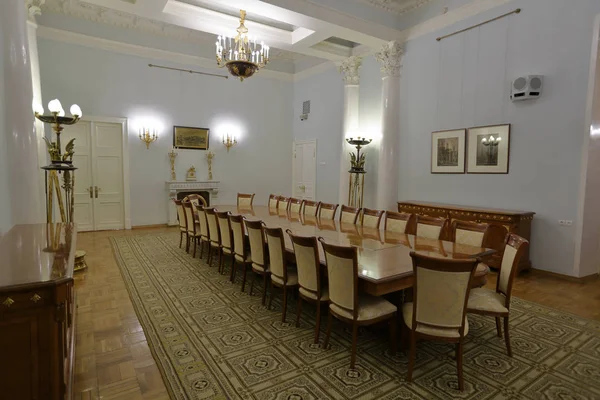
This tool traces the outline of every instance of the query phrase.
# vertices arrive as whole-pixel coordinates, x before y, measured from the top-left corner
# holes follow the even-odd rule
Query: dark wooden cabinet
[[[21,400],[71,399],[74,352],[74,315],[73,266],[75,252],[76,232],[72,224],[33,224],[16,226],[0,239],[0,399]]]
[[[526,211],[517,211],[498,209],[463,206],[446,204],[415,201],[403,201],[398,203],[398,211],[401,212],[447,218],[452,222],[454,220],[460,220],[471,221],[490,224],[494,230],[489,242],[483,245],[499,251],[485,261],[492,267],[500,268],[503,252],[503,243],[504,237],[507,232],[515,233],[531,242],[531,224],[535,213]],[[521,259],[519,266],[519,270],[527,269],[531,267],[531,263],[528,249]]]

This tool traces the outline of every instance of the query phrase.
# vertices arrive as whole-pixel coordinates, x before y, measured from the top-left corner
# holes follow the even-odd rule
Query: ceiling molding
[[[76,45],[113,52],[171,63],[196,66],[212,70],[224,71],[218,67],[214,59],[169,51],[111,40],[81,34],[40,25],[37,30],[38,38],[41,38]],[[262,68],[256,76],[275,79],[288,82],[293,81],[293,74],[289,73],[276,71]]]
[[[295,73],[293,77],[294,83],[310,77],[320,74],[336,67],[336,63],[329,61],[325,61],[325,62],[299,72]],[[342,77],[340,74],[340,82],[342,81]]]
[[[397,15],[402,15],[421,7],[426,4],[433,0],[358,0],[362,3],[377,7],[393,13]]]

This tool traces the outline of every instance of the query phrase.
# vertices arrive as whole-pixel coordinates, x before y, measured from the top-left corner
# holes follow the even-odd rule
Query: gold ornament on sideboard
[[[212,161],[215,155],[216,154],[209,150],[206,154],[207,163],[208,167],[208,180],[211,181],[213,180],[212,169]]]

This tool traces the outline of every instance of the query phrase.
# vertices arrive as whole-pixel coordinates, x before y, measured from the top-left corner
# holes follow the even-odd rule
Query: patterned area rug
[[[600,322],[588,320],[518,299],[513,299],[511,323],[513,358],[507,357],[504,341],[497,337],[493,318],[469,316],[470,329],[464,355],[465,392],[458,392],[453,348],[450,344],[419,343],[413,383],[406,383],[407,357],[402,351],[393,357],[388,350],[387,330],[361,330],[356,370],[349,370],[351,332],[339,320],[333,327],[331,347],[328,351],[313,343],[315,307],[303,306],[304,315],[299,328],[295,327],[295,301],[289,301],[287,323],[281,323],[281,303],[274,300],[275,308],[269,311],[261,305],[261,289],[255,286],[253,296],[241,292],[240,282],[230,283],[227,276],[218,274],[216,266],[209,267],[205,262],[194,259],[178,246],[178,233],[111,238],[113,249],[149,344],[173,399],[391,399],[600,399]],[[321,342],[324,336],[324,318]]]

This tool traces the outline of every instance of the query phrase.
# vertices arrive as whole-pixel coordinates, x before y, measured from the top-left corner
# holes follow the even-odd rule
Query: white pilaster
[[[41,222],[45,220],[42,207],[43,201],[40,195],[37,143],[32,105],[33,98],[31,70],[27,32],[27,24],[28,12],[22,0],[3,0],[0,6],[0,44],[3,57],[3,75],[0,79],[4,80],[4,114],[5,118],[3,130],[6,136],[6,152],[8,164],[10,171],[8,175],[12,223],[17,224]]]
[[[400,137],[399,103],[401,59],[403,54],[403,48],[400,43],[393,41],[385,44],[375,57],[382,65],[381,70],[384,75],[382,79],[382,136],[380,141],[376,204],[378,209],[395,211],[397,207],[399,178],[399,170],[398,157]]]
[[[345,84],[344,89],[344,109],[343,130],[341,146],[340,169],[339,192],[338,204],[347,204],[348,200],[348,194],[349,176],[348,171],[350,168],[349,154],[354,148],[346,143],[345,138],[353,135],[358,137],[359,123],[359,70],[362,64],[362,57],[352,56],[342,62],[338,69],[342,73]]]

